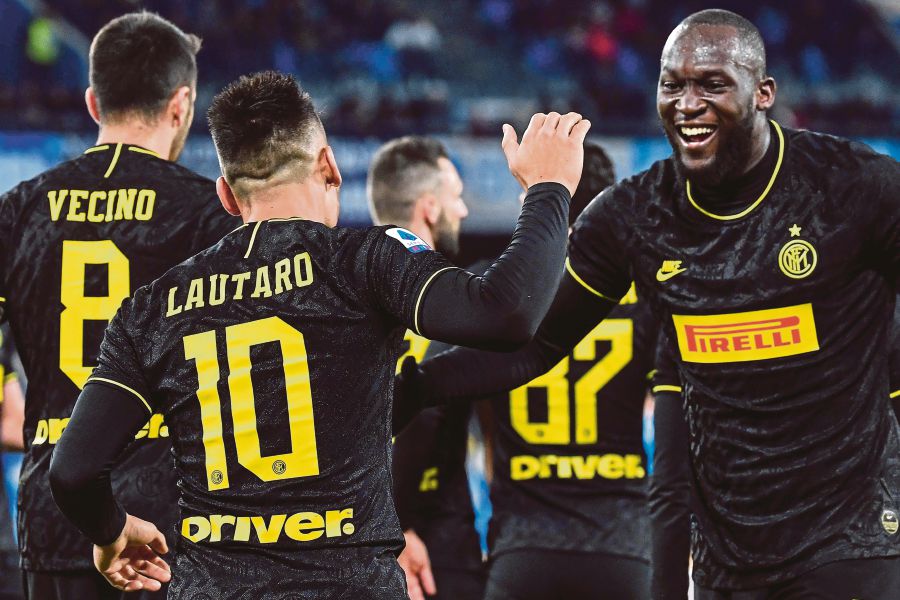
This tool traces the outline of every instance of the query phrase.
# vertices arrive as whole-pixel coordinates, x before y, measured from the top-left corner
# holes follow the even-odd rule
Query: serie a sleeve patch
[[[389,236],[397,240],[411,253],[418,253],[432,250],[432,248],[420,238],[405,228],[389,228],[385,233]]]

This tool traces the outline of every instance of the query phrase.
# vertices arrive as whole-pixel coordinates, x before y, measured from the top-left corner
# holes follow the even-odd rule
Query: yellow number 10
[[[239,464],[265,482],[317,475],[319,471],[308,363],[304,335],[276,316],[226,327],[226,346],[229,369],[228,385],[230,393],[234,440]],[[228,489],[229,483],[223,438],[222,407],[217,385],[221,377],[214,330],[184,337],[185,359],[195,361],[199,386],[197,394],[200,406],[208,490]],[[292,452],[262,457],[251,374],[250,350],[252,346],[278,341],[282,351]]]

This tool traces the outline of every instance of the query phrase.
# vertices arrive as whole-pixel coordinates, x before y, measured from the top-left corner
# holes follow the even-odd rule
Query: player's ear
[[[756,91],[756,109],[762,111],[769,110],[774,104],[776,93],[776,84],[775,79],[769,76],[758,83]]]
[[[187,86],[180,86],[173,94],[167,106],[166,116],[170,119],[173,127],[177,128],[181,128],[186,120],[192,115],[191,106],[193,99],[193,93],[191,87]]]
[[[416,202],[423,214],[425,220],[428,224],[433,226],[439,221],[442,207],[436,195],[430,192],[427,192],[419,197]]]
[[[91,87],[85,89],[85,101],[87,108],[89,114],[96,124],[100,126],[100,121],[99,106],[95,95]]]
[[[325,146],[320,153],[317,168],[321,174],[323,179],[328,187],[333,187],[338,188],[342,183],[342,177],[332,150],[331,146]]]
[[[227,212],[234,216],[241,216],[241,211],[232,189],[223,176],[219,176],[216,182],[216,191],[222,205]]]

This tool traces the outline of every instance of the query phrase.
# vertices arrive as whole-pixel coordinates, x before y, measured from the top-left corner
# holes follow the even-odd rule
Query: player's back
[[[139,365],[121,367],[109,377],[136,390],[146,390],[152,411],[163,411],[172,431],[181,491],[182,516],[180,546],[170,595],[188,597],[200,590],[231,598],[266,590],[267,598],[305,592],[316,598],[339,589],[354,598],[392,598],[403,591],[403,576],[394,558],[403,541],[392,502],[390,468],[390,397],[395,363],[400,353],[405,328],[399,315],[412,313],[415,298],[409,289],[423,269],[402,269],[391,258],[417,251],[386,227],[360,231],[326,226],[301,219],[274,219],[245,225],[215,246],[173,269],[126,303],[107,333],[101,362],[119,363],[132,351]],[[444,259],[429,251],[416,260],[425,269]],[[144,373],[143,379],[123,381],[131,370]],[[382,249],[392,243],[394,253]]]
[[[59,514],[50,493],[46,475],[52,450],[65,427],[79,393],[94,367],[105,327],[124,298],[171,267],[217,240],[237,224],[219,206],[213,182],[135,145],[107,144],[88,149],[84,154],[17,186],[3,197],[0,212],[1,261],[0,274],[5,318],[9,319],[30,382],[26,403],[25,442],[28,447],[23,470],[21,491],[23,560],[27,569],[44,570],[91,568],[90,543]],[[124,462],[127,468],[113,479],[129,509],[156,521],[170,506],[171,491],[164,481],[167,470],[167,431],[160,416],[155,414]]]
[[[491,493],[494,510],[491,525],[491,556],[514,550],[534,548],[581,552],[600,552],[644,560],[649,556],[646,510],[646,463],[642,439],[643,408],[654,352],[658,324],[645,301],[639,302],[632,289],[610,315],[575,346],[573,352],[545,374],[492,402],[497,427],[494,455],[494,480]]]

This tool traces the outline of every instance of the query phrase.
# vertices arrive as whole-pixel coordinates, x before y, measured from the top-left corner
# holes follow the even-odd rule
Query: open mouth
[[[701,145],[713,137],[717,128],[711,125],[697,125],[693,126],[677,125],[676,129],[679,135],[688,146]]]

